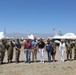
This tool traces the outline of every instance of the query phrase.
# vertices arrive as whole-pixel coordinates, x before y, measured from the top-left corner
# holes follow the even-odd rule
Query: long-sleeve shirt
[[[0,52],[4,52],[6,48],[6,45],[2,43],[0,43]]]
[[[59,46],[59,51],[64,50],[64,52],[66,48],[65,43],[62,44],[61,42]]]
[[[46,46],[46,50],[51,52],[52,50],[53,49],[51,44],[49,43],[47,43]]]
[[[21,46],[21,43],[20,42],[16,42],[15,44],[16,50],[20,50]]]

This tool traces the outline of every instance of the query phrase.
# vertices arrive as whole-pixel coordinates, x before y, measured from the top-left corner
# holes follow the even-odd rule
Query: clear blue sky
[[[62,31],[62,33],[71,32],[72,32],[76,33],[76,0],[0,0],[0,31],[3,31],[5,26],[6,28],[6,32],[9,33],[17,32],[24,33],[28,33],[26,32],[33,33],[53,33],[53,29],[55,28],[57,32]]]

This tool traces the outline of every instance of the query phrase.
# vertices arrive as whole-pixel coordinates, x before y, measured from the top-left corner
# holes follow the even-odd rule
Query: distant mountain
[[[12,37],[15,38],[23,38],[21,37],[26,38],[28,37],[28,35],[32,34],[36,37],[39,38],[40,37],[44,38],[51,37],[53,36],[52,32],[51,34],[47,34],[37,33],[31,33],[29,34],[25,33],[27,34],[19,33],[9,33],[11,34],[6,34],[6,36],[12,38]]]

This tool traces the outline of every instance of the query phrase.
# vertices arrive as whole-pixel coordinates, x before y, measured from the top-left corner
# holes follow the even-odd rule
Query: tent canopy
[[[4,32],[0,32],[0,39],[2,39],[6,36],[4,36]]]
[[[55,36],[51,38],[53,39],[76,39],[76,35],[73,33],[67,33],[62,36]]]
[[[34,39],[34,37],[31,33],[31,35],[28,35],[28,38],[32,40]]]

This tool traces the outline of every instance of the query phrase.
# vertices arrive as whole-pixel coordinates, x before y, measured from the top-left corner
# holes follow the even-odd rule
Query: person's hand
[[[24,53],[26,53],[26,51],[24,49]]]
[[[38,52],[39,54],[39,49]]]
[[[19,49],[18,49],[19,51],[21,50]]]
[[[56,50],[52,51],[55,52],[55,51]]]
[[[34,48],[34,50],[37,50],[37,48]]]
[[[2,51],[5,52],[5,50]]]

